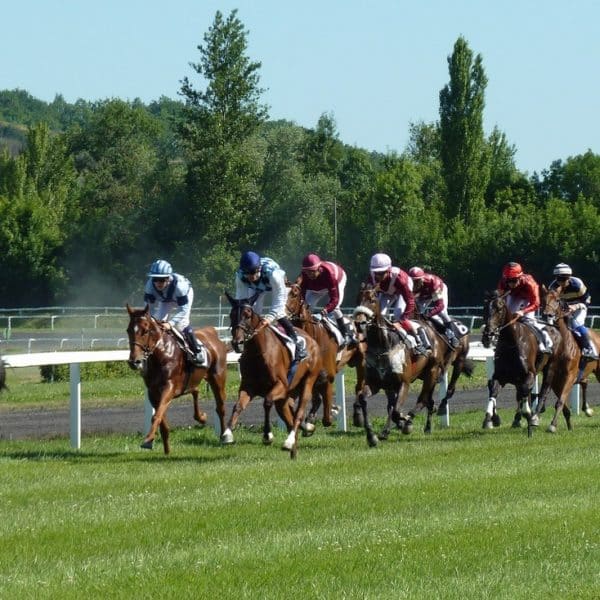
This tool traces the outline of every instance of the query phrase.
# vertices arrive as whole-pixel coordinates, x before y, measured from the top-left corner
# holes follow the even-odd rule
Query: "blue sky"
[[[465,37],[474,54],[481,53],[488,80],[484,123],[487,134],[497,125],[517,148],[516,165],[530,174],[548,167],[552,161],[584,153],[588,149],[600,153],[600,0],[509,0],[411,0],[240,0],[236,2],[205,0],[105,0],[101,2],[86,0],[0,0],[2,27],[0,38],[0,89],[22,89],[47,102],[60,92],[68,102],[116,97],[131,100],[139,96],[146,103],[163,95],[176,99],[182,77],[188,76],[198,88],[204,84],[188,65],[199,58],[198,48],[218,9],[226,16],[235,8],[248,31],[249,57],[262,63],[261,82],[272,119],[282,118],[313,128],[323,112],[333,113],[342,142],[380,152],[405,150],[410,122],[439,120],[439,91],[448,81],[447,59],[459,34]]]

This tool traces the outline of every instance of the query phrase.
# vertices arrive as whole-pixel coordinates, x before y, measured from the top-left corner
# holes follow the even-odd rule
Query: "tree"
[[[206,289],[214,290],[215,280],[222,285],[229,283],[234,263],[232,258],[240,249],[256,244],[256,224],[263,202],[260,192],[260,180],[264,158],[256,138],[267,116],[267,107],[260,103],[259,70],[261,64],[250,60],[247,55],[247,34],[234,9],[226,20],[218,10],[212,25],[204,36],[204,45],[198,46],[200,61],[191,65],[195,72],[208,82],[205,90],[197,90],[186,76],[183,80],[180,93],[185,99],[183,119],[179,132],[185,148],[188,167],[186,197],[179,206],[185,238],[180,245],[180,254],[193,264],[198,274],[210,273],[211,281],[206,284]],[[207,249],[216,249],[217,257],[207,257]]]
[[[459,217],[469,223],[475,221],[484,204],[484,196],[489,180],[489,158],[483,131],[484,94],[487,83],[487,78],[483,68],[481,55],[477,55],[474,61],[472,53],[464,37],[459,37],[455,44],[453,53],[448,59],[450,81],[440,92],[440,156],[442,164],[442,170],[447,190],[446,215],[449,218]]]

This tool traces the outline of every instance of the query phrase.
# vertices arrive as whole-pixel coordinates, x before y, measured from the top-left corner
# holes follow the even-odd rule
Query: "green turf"
[[[263,447],[259,433],[238,429],[234,447],[221,447],[213,430],[175,429],[172,455],[139,450],[139,436],[86,437],[82,451],[70,450],[68,440],[0,442],[0,507],[0,598],[140,598],[155,596],[174,598],[393,598],[597,598],[600,587],[600,518],[597,502],[600,485],[599,421],[576,416],[574,431],[548,435],[541,426],[529,440],[524,431],[507,427],[483,432],[480,412],[454,415],[452,428],[423,435],[421,419],[410,437],[395,432],[375,449],[368,448],[362,431],[354,429],[344,434],[319,428],[312,438],[301,438],[296,462],[279,449],[284,436],[277,430],[275,446]],[[513,415],[502,413],[507,424]]]

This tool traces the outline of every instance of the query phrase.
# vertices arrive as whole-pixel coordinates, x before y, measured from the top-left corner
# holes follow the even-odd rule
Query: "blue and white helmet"
[[[173,274],[173,270],[169,262],[161,259],[158,259],[153,262],[147,275],[151,278],[165,278],[170,276]]]

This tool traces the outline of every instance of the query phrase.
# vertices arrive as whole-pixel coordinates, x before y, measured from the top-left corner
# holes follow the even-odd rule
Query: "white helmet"
[[[392,263],[390,256],[386,254],[382,253],[378,253],[373,255],[370,262],[370,268],[371,272],[385,272],[391,267]]]
[[[171,265],[167,261],[160,259],[156,259],[152,264],[149,273],[146,275],[151,278],[165,278],[170,276],[173,272]]]
[[[564,263],[559,263],[554,267],[553,274],[556,276],[571,276],[572,274],[572,270],[570,266],[568,264]]]

